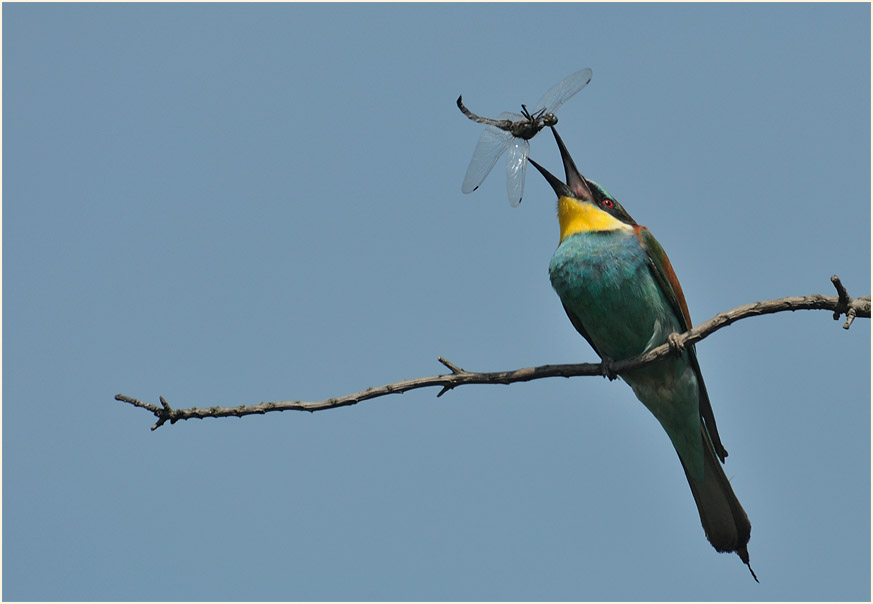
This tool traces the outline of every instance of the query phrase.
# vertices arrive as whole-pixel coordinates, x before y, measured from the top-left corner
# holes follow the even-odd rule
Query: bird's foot
[[[600,366],[601,375],[611,381],[615,380],[619,377],[617,373],[614,369],[614,364],[612,359],[608,357],[603,357]]]
[[[671,352],[677,355],[681,354],[681,352],[685,350],[685,346],[682,342],[678,333],[673,332],[667,336],[667,342],[670,346]]]

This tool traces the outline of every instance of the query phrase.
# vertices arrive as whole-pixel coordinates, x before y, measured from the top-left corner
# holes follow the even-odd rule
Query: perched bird
[[[549,264],[550,279],[574,328],[586,339],[608,368],[611,362],[637,356],[668,342],[671,335],[687,331],[691,326],[686,300],[666,253],[646,227],[638,225],[617,201],[603,187],[581,176],[556,130],[552,127],[564,164],[566,182],[562,182],[533,160],[529,159],[557,193],[560,242]],[[722,468],[727,453],[721,441],[693,345],[657,362],[618,374],[663,426],[678,454],[693,495],[706,536],[718,552],[736,552],[758,581],[750,565],[747,547],[752,527]]]

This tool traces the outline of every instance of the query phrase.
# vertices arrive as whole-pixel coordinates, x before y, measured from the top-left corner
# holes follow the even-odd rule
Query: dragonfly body
[[[556,125],[558,121],[554,113],[547,113],[544,108],[533,114],[528,111],[526,106],[522,104],[522,113],[517,120],[486,118],[473,113],[463,104],[462,96],[458,96],[457,103],[459,109],[472,121],[494,127],[510,133],[513,137],[528,140],[532,138],[541,131],[544,127]]]
[[[569,76],[551,88],[530,111],[522,104],[522,114],[507,112],[501,113],[497,119],[478,116],[464,106],[461,95],[457,100],[457,104],[462,113],[472,121],[486,125],[475,149],[462,184],[462,192],[470,193],[479,187],[504,153],[508,151],[507,170],[507,194],[511,205],[517,206],[523,197],[526,162],[530,151],[529,140],[535,136],[545,127],[555,125],[557,121],[554,111],[588,84],[592,76],[591,69],[585,68]]]

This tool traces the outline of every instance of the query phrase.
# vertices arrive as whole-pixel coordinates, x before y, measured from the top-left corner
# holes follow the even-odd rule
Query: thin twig
[[[120,394],[115,399],[152,412],[159,419],[150,429],[155,430],[168,421],[172,424],[181,420],[264,414],[268,412],[292,410],[312,412],[353,405],[366,400],[428,387],[441,387],[438,397],[456,387],[469,384],[507,384],[551,377],[605,376],[603,363],[591,363],[548,365],[500,372],[469,372],[441,357],[438,361],[450,369],[452,373],[405,380],[335,398],[312,402],[294,401],[270,402],[232,407],[221,407],[173,409],[164,398],[160,397],[161,406],[148,403]],[[671,335],[668,342],[640,356],[620,361],[609,361],[609,371],[613,375],[648,364],[695,344],[716,331],[744,318],[787,311],[806,310],[833,310],[835,320],[845,313],[847,320],[843,327],[848,329],[855,317],[871,318],[871,297],[851,298],[837,276],[833,276],[832,281],[838,292],[838,296],[815,295],[783,298],[747,304],[719,314],[685,333]]]

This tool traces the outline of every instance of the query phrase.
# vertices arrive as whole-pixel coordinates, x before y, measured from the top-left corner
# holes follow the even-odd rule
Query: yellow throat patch
[[[590,203],[563,196],[558,199],[558,215],[561,241],[570,236],[579,232],[619,230],[623,229],[632,230],[631,226],[622,222],[606,212],[596,207]]]

